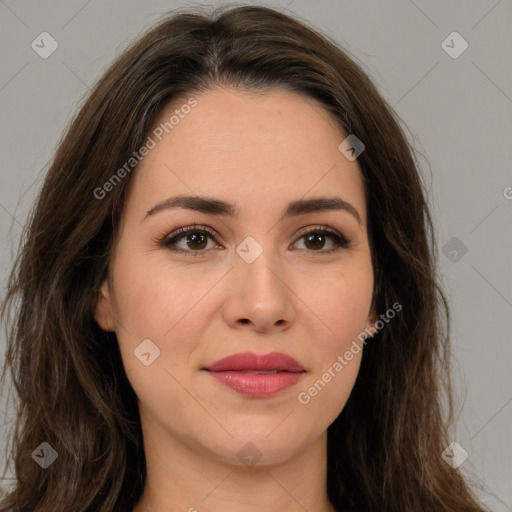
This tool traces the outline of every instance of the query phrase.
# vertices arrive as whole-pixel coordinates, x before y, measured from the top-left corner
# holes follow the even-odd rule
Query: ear
[[[110,290],[108,281],[106,278],[101,286],[94,305],[93,308],[93,316],[100,327],[105,331],[114,331],[114,327],[112,307]]]
[[[375,325],[378,319],[378,316],[374,310],[374,308],[372,307],[368,316],[366,324],[366,329],[370,329],[371,328],[376,329]]]

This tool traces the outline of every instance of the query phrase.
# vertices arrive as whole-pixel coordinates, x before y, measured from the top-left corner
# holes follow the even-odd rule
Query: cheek
[[[349,397],[358,374],[362,358],[363,340],[367,335],[364,331],[367,325],[373,290],[373,274],[370,260],[364,260],[357,264],[316,280],[315,292],[308,295],[308,304],[313,312],[324,324],[324,335],[317,339],[317,343],[321,345],[321,350],[317,350],[318,357],[315,361],[315,370],[299,391],[298,401],[307,411],[323,421],[327,427],[340,413]]]
[[[185,315],[186,301],[176,299],[185,296],[179,282],[175,282],[170,286],[163,270],[154,265],[150,265],[151,259],[147,254],[133,254],[120,248],[119,252],[122,256],[116,259],[113,278],[116,298],[113,302],[113,312],[116,324],[116,333],[125,369],[134,379],[149,372],[156,378],[154,371],[156,367],[162,366],[162,361],[170,356],[169,343],[164,341],[172,338],[173,326]],[[150,365],[145,366],[140,356],[149,352]],[[142,352],[138,349],[143,346],[147,348]]]
[[[196,348],[198,337],[194,331],[200,323],[188,321],[189,315],[194,313],[194,306],[204,294],[204,287],[191,285],[190,281],[179,272],[173,272],[173,279],[169,279],[170,269],[161,268],[145,254],[129,256],[125,254],[116,261],[114,279],[117,300],[113,306],[117,325],[116,332],[124,368],[129,381],[140,401],[158,417],[171,403],[179,414],[185,414],[181,409],[184,392],[179,383],[183,381],[182,374],[187,371],[190,357]]]
[[[373,273],[370,261],[363,260],[356,265],[348,266],[337,271],[325,274],[315,280],[314,285],[303,292],[307,298],[307,304],[311,309],[323,321],[327,334],[326,348],[328,353],[333,349],[339,349],[363,331],[367,324],[373,293]]]
[[[317,293],[309,298],[316,304],[311,308],[325,326],[324,335],[316,338],[317,350],[315,351],[314,370],[298,391],[297,397],[298,407],[303,408],[303,413],[315,418],[321,428],[327,428],[338,416],[346,404],[358,375],[362,358],[364,330],[366,326],[372,297],[373,281],[371,268],[339,275],[337,279],[329,279],[324,288],[317,288]]]
[[[298,390],[297,397],[297,406],[303,418],[314,418],[315,429],[321,431],[328,428],[341,413],[351,393],[358,374],[361,360],[361,353],[353,356],[352,360],[344,365],[334,358],[319,373],[312,376],[307,383]]]
[[[114,277],[117,300],[114,306],[116,316],[123,324],[124,329],[134,339],[153,338],[161,342],[168,338],[172,338],[173,331],[184,328],[187,324],[185,320],[187,315],[204,294],[215,278],[198,280],[194,278],[191,267],[182,269],[169,267],[169,263],[162,259],[151,258],[151,254],[143,253],[135,256],[124,255],[116,261]]]
[[[172,394],[183,392],[173,377],[182,382],[192,368],[196,351],[201,348],[201,335],[210,324],[216,308],[208,307],[209,292],[225,273],[225,269],[206,269],[199,273],[195,265],[177,265],[164,258],[153,258],[147,252],[136,254],[120,250],[121,255],[115,263],[114,280],[117,300],[114,307],[118,327],[116,331],[125,370],[137,394],[146,401],[162,391],[169,399]],[[155,350],[158,356],[149,366],[145,366],[134,354],[145,340],[151,340],[156,349],[149,345],[150,351]]]

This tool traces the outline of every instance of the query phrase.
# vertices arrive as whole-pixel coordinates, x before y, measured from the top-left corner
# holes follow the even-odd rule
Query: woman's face
[[[156,143],[136,168],[123,212],[119,237],[111,265],[111,276],[103,285],[95,316],[102,328],[116,332],[126,373],[138,397],[144,435],[157,432],[169,440],[222,461],[240,465],[248,463],[247,453],[259,464],[271,464],[290,459],[322,437],[344,407],[358,374],[362,353],[352,349],[359,334],[377,320],[371,311],[373,275],[366,225],[366,206],[358,162],[348,160],[337,147],[347,137],[325,109],[314,100],[279,89],[262,94],[219,89],[193,96],[198,101],[193,108],[183,108],[189,97],[174,101],[162,114],[150,135]],[[229,355],[248,352],[263,355],[276,352],[286,354],[301,364],[304,372],[283,371],[275,375],[252,373],[248,370],[215,372],[204,369]],[[340,201],[341,208],[317,208],[308,200],[323,198]],[[192,198],[174,207],[169,204],[176,195]],[[208,208],[199,208],[198,196],[216,202]],[[194,229],[171,240],[179,228]],[[158,126],[174,116],[166,131]],[[238,362],[260,370],[256,363]],[[349,361],[344,355],[349,351],[353,354]],[[326,226],[331,233],[321,233]]]

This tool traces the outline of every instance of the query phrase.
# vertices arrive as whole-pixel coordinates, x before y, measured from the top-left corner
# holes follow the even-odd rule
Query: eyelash
[[[195,224],[192,226],[181,228],[170,234],[158,240],[158,245],[173,252],[189,256],[196,257],[201,253],[207,252],[207,249],[197,250],[184,250],[170,247],[187,234],[198,233],[208,235],[217,243],[216,238],[216,234],[210,229],[204,226],[199,226]],[[312,233],[324,235],[329,235],[333,240],[336,246],[332,249],[325,251],[316,251],[312,250],[307,252],[317,253],[325,255],[334,253],[342,249],[346,249],[350,247],[350,241],[334,230],[324,225],[319,225],[301,233],[298,240]]]

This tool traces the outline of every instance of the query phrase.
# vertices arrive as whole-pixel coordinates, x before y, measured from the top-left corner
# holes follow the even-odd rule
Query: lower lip
[[[276,394],[296,384],[300,378],[304,375],[304,372],[296,373],[286,372],[271,374],[248,374],[235,371],[223,371],[221,372],[207,371],[210,375],[224,385],[243,395],[258,398],[268,397]]]

